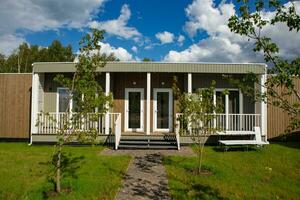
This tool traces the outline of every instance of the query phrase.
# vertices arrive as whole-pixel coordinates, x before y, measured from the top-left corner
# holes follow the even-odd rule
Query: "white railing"
[[[115,122],[114,120],[114,125],[115,131],[114,129],[115,137],[115,148],[117,151],[120,142],[121,136],[121,113],[114,113],[115,116],[116,114]]]
[[[176,135],[177,147],[179,151],[180,149],[180,132],[179,134],[180,130],[180,124],[179,120],[176,120],[175,134]],[[177,113],[176,115],[176,119],[177,119]]]
[[[94,113],[90,113],[80,116],[75,113],[67,114],[69,113],[55,113],[57,112],[44,113],[40,112],[38,114],[36,126],[37,126],[37,134],[54,134],[58,133],[56,132],[65,128],[64,126],[72,126],[80,130],[88,130],[95,129],[99,135],[105,134],[105,114]],[[109,117],[109,133],[114,133],[120,128],[121,118],[120,113],[108,113]],[[73,116],[73,121],[72,119]]]
[[[215,118],[213,116],[211,121],[210,126],[217,128],[219,130],[219,134],[247,134],[251,132],[255,133],[254,132],[254,127],[261,127],[261,115],[259,114],[215,114]],[[188,117],[184,117],[182,113],[177,113],[176,116],[176,120],[178,124],[177,126],[178,130],[175,130],[181,135],[189,135],[191,130],[195,125],[190,123]],[[201,122],[199,122],[196,127],[200,127],[201,126]],[[210,114],[208,115],[212,115],[214,114]]]

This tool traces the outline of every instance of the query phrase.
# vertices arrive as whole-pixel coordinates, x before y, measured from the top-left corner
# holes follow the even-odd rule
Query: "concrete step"
[[[128,145],[120,144],[118,148],[119,149],[171,149],[176,150],[177,148],[177,146],[173,145]]]
[[[122,134],[121,139],[139,140],[148,140],[146,139],[155,140],[176,140],[176,139],[175,135],[123,135]]]
[[[141,144],[139,145],[150,144],[165,145],[175,145],[177,144],[176,141],[168,141],[160,140],[154,141],[138,140],[122,140],[121,139],[120,144],[134,144],[138,145]]]

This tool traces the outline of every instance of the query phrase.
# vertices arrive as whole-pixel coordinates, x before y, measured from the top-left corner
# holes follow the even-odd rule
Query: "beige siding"
[[[28,138],[30,129],[30,111],[32,76],[32,74],[0,74],[0,138]]]
[[[288,114],[281,109],[277,107],[270,105],[268,105],[268,138],[270,139],[279,137],[283,134],[284,134],[285,129],[286,129],[290,122],[290,118]],[[294,103],[298,102],[300,100],[294,95],[292,95],[287,98],[287,99],[289,102]],[[300,79],[298,78],[299,79],[294,79],[295,81],[295,85],[298,91],[300,92]],[[284,91],[281,89],[283,88],[276,88],[276,90],[279,94]],[[300,131],[299,129],[298,132]]]
[[[57,73],[45,73],[44,93],[44,104],[43,110],[46,112],[56,112],[57,96],[57,88],[63,86],[59,85],[56,81],[54,81],[55,76],[57,76]],[[105,75],[103,74],[102,73],[99,77],[99,82],[103,89],[104,89],[105,81]],[[63,73],[64,76],[70,77],[73,75],[69,73]]]
[[[174,63],[152,62],[109,62],[103,67],[99,67],[96,71],[103,72],[155,72],[162,73],[160,72],[170,73],[211,73],[222,74],[226,73],[233,74],[246,74],[250,72],[257,74],[261,74],[265,73],[266,64],[252,63],[254,64],[248,63],[211,63]],[[61,72],[75,72],[75,63],[65,62],[62,63],[58,62],[51,63],[34,63],[34,72],[42,73]]]

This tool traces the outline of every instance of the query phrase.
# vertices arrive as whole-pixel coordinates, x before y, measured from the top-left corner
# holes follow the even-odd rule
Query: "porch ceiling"
[[[264,74],[266,69],[266,65],[261,63],[201,63],[197,62],[193,63],[177,63],[155,62],[109,62],[102,68],[98,67],[97,71],[102,72],[157,72],[190,73],[218,73],[239,74],[243,74],[251,72],[257,74]],[[34,73],[42,73],[65,72],[75,72],[75,63],[71,62],[39,62],[37,63],[33,63]]]

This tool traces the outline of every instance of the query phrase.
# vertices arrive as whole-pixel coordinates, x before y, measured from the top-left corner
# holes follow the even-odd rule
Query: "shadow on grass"
[[[228,198],[223,197],[218,190],[207,185],[203,185],[199,183],[194,183],[196,184],[192,184],[192,191],[189,191],[189,193],[192,193],[192,197],[196,199],[214,199],[223,200],[227,200]]]
[[[300,141],[292,142],[282,141],[284,142],[273,142],[270,144],[276,144],[284,146],[290,148],[300,149]]]
[[[61,164],[60,162],[61,168],[61,180],[60,178],[61,183],[62,193],[66,194],[71,192],[72,190],[71,184],[72,180],[74,180],[78,178],[78,174],[79,172],[80,166],[84,164],[84,162],[85,156],[75,156],[75,155],[71,153],[63,152],[61,155]],[[55,191],[56,185],[56,174],[57,154],[53,154],[50,161],[45,162],[41,162],[38,164],[46,166],[47,171],[45,175],[47,176],[47,182],[53,187],[46,187],[43,191],[43,198],[46,199],[52,197],[58,196],[59,194]]]
[[[226,146],[227,147],[223,146],[222,147],[220,146],[217,146],[213,147],[213,149],[215,152],[241,152],[241,151],[243,152],[258,151],[262,149],[263,149],[263,147],[247,146],[230,146],[232,147]]]
[[[228,198],[222,196],[219,190],[206,184],[200,183],[201,179],[205,179],[209,177],[213,177],[215,174],[212,168],[203,164],[202,169],[209,172],[208,174],[206,173],[198,175],[195,174],[196,164],[195,158],[184,158],[178,157],[174,158],[170,157],[164,157],[163,161],[164,165],[171,167],[171,171],[174,170],[169,177],[169,181],[176,182],[180,184],[170,184],[171,188],[170,188],[173,199],[213,199],[224,200]],[[175,176],[171,175],[173,174],[178,174]]]

